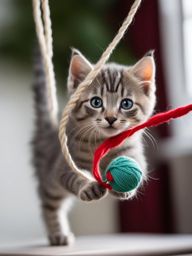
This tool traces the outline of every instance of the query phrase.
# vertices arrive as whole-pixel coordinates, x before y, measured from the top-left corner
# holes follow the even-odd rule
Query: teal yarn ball
[[[113,190],[120,192],[128,192],[138,187],[141,181],[142,176],[142,172],[140,167],[138,163],[133,159],[125,156],[120,156],[116,158],[108,165],[108,166],[105,172],[104,177],[105,182],[108,182],[111,186]]]

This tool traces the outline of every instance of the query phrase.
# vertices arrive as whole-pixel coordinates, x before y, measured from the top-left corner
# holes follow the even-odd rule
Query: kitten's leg
[[[86,185],[79,191],[79,195],[80,199],[84,201],[88,201],[97,200],[103,197],[107,194],[107,192],[106,188],[103,188],[98,182],[92,181],[94,182],[91,182]]]
[[[105,195],[106,195],[106,189],[101,186],[98,182],[91,180],[85,178],[71,171],[68,171],[63,174],[61,178],[62,186],[69,191],[77,196],[82,200],[84,201],[88,201],[97,200],[101,198]]]
[[[73,234],[71,233],[68,221],[67,215],[70,208],[73,199],[66,195],[67,196],[54,195],[49,192],[41,191],[40,196],[41,196],[42,204],[42,209],[43,219],[45,223],[50,244],[53,245],[67,245],[73,242],[74,238]]]

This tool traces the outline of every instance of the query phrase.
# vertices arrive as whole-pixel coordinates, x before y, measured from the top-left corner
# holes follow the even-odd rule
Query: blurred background
[[[0,245],[9,244],[17,242],[41,239],[45,234],[41,216],[36,188],[37,185],[31,163],[31,155],[30,142],[34,128],[34,117],[31,87],[33,76],[32,55],[35,38],[31,1],[19,0],[0,0],[0,129]],[[149,156],[149,181],[134,200],[126,202],[119,202],[111,198],[107,198],[96,203],[91,204],[77,203],[70,214],[72,228],[75,234],[82,235],[124,232],[153,233],[192,233],[192,185],[192,116],[188,115],[167,125],[163,125],[150,131],[155,139],[145,139],[145,143]],[[192,101],[192,4],[192,0],[144,0],[131,26],[126,35],[112,55],[111,60],[130,66],[150,49],[155,49],[155,56],[157,67],[157,101],[156,112],[167,110]],[[53,26],[54,50],[54,61],[59,97],[62,109],[66,99],[66,81],[71,52],[70,47],[78,48],[90,61],[95,62],[112,39],[132,4],[133,0],[91,0],[74,0],[58,1],[50,0],[51,15]]]

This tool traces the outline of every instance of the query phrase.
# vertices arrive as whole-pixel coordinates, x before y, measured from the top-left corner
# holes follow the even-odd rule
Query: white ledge
[[[56,256],[67,255],[175,255],[187,253],[192,253],[192,235],[109,235],[107,236],[99,236],[79,237],[76,241],[73,246],[68,247],[62,246],[58,246],[50,247],[45,245],[45,243],[31,243],[27,248],[27,244],[23,244],[23,247],[15,249],[8,249],[0,250],[0,255],[14,256],[16,255],[25,256],[29,255],[33,256],[47,256],[52,255]]]

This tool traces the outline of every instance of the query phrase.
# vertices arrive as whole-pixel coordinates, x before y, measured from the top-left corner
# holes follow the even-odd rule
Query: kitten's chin
[[[112,127],[110,128],[101,128],[100,130],[103,135],[107,138],[117,135],[123,131],[120,130]]]

